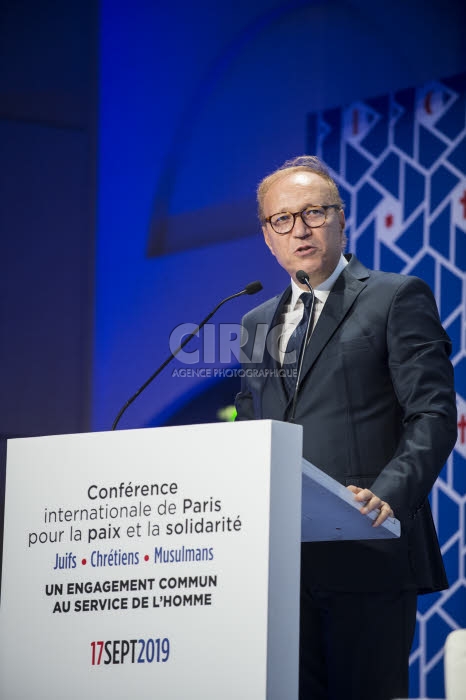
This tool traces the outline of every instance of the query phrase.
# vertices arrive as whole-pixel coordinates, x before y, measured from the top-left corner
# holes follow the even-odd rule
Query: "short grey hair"
[[[263,203],[267,192],[274,183],[292,172],[296,172],[305,171],[317,174],[324,179],[328,183],[335,198],[335,204],[338,204],[341,209],[344,209],[344,203],[341,197],[337,186],[324,163],[316,156],[309,155],[302,155],[288,160],[276,170],[264,178],[259,184],[257,190],[258,214],[261,224],[264,225],[265,219],[263,208]]]

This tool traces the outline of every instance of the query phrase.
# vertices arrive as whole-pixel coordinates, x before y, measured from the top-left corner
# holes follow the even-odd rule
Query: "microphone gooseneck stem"
[[[306,346],[308,343],[310,335],[315,302],[315,296],[313,288],[310,284],[308,275],[299,270],[296,276],[297,276],[299,282],[307,286],[312,296],[312,301],[307,324],[306,331],[300,351],[298,362],[298,365],[296,382],[291,409],[287,422],[294,423],[296,411],[299,387]]]
[[[177,355],[185,346],[211,318],[218,310],[222,306],[227,302],[237,297],[247,294],[254,294],[262,289],[262,285],[258,282],[248,284],[245,289],[226,298],[221,301],[182,342],[144,383],[137,391],[123,406],[118,413],[112,425],[111,431],[115,430],[122,416],[127,409],[145,389]]]

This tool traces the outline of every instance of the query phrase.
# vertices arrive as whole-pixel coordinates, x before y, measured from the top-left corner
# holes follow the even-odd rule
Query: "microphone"
[[[261,291],[263,287],[260,281],[255,281],[250,283],[242,290],[222,300],[206,317],[196,328],[193,332],[188,335],[179,346],[170,355],[162,364],[123,406],[117,415],[112,425],[112,431],[115,430],[122,416],[126,410],[144,390],[176,356],[218,310],[223,305],[230,300],[243,295],[251,295]]]
[[[262,290],[263,287],[260,281],[256,281],[249,283],[244,289],[244,290],[237,294],[232,296],[238,296],[243,294],[252,295]],[[220,302],[223,303],[225,302]]]
[[[296,273],[296,277],[297,281],[301,284],[305,284],[309,289],[312,294],[314,294],[313,289],[310,284],[309,279],[309,275],[303,270],[298,270]]]
[[[305,334],[300,351],[298,362],[297,376],[290,414],[288,418],[288,422],[294,423],[296,410],[299,386],[301,375],[305,351],[310,336],[311,324],[313,317],[315,298],[314,291],[309,281],[309,275],[303,270],[298,270],[295,275],[298,282],[307,286],[312,296],[311,306]]]

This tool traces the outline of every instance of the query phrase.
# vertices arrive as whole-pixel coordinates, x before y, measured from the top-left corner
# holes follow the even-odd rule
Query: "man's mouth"
[[[314,246],[308,244],[304,244],[295,249],[295,254],[302,255],[303,255],[315,250]]]

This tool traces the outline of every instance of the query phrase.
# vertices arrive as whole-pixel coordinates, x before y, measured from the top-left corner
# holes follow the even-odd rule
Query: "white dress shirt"
[[[283,364],[283,360],[288,342],[293,332],[302,319],[304,311],[304,305],[299,296],[304,292],[291,277],[292,294],[290,301],[286,306],[280,320],[283,328],[279,341],[279,350],[280,364]],[[314,304],[313,325],[311,332],[315,327],[330,292],[336,280],[348,263],[342,254],[334,272],[323,282],[314,289],[315,300]]]

